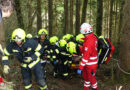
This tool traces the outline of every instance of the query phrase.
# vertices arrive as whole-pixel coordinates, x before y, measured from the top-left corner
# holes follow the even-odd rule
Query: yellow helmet
[[[57,42],[58,41],[58,37],[56,36],[54,36],[49,39],[49,40],[51,44],[53,44]]]
[[[20,41],[25,40],[26,34],[24,30],[20,28],[18,28],[14,30],[12,34],[11,39],[14,41]]]
[[[40,29],[38,33],[38,35],[39,35],[43,34],[48,35],[48,31],[45,29]]]
[[[30,33],[26,35],[26,38],[32,38],[32,33],[31,35]]]
[[[64,40],[60,40],[59,42],[59,46],[62,47],[63,47],[68,43]]]
[[[64,40],[68,40],[72,38],[74,36],[70,34],[67,34],[63,36],[62,39]]]
[[[67,51],[71,53],[71,54],[76,53],[76,44],[74,42],[70,42],[68,43],[67,43],[66,47]]]
[[[81,38],[84,38],[84,35],[82,34],[78,34],[76,37],[76,41],[82,42],[85,41]]]

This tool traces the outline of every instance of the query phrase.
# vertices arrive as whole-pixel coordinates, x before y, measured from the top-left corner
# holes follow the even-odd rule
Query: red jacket
[[[83,46],[81,50],[82,52],[82,60],[79,66],[79,69],[83,70],[81,69],[85,68],[83,67],[87,65],[91,66],[89,65],[97,66],[98,57],[98,53],[97,49],[98,41],[97,37],[92,33],[90,34],[84,38],[83,37],[84,41]]]

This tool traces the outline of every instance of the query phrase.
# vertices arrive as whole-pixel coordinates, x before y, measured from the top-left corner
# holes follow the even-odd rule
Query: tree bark
[[[100,36],[102,32],[102,25],[103,11],[103,0],[97,0],[97,13],[96,26],[96,32],[97,36]]]
[[[14,0],[15,2],[15,8],[17,16],[18,22],[18,26],[23,29],[26,28],[24,26],[22,13],[21,10],[20,0]]]
[[[38,30],[42,28],[42,23],[41,10],[41,0],[37,0],[37,33],[38,31]]]
[[[110,16],[109,20],[110,18],[109,23],[109,37],[111,41],[112,31],[112,27],[113,21],[112,23],[113,19],[113,0],[110,0]]]
[[[76,35],[78,35],[80,31],[80,0],[76,0]]]
[[[123,17],[122,21],[123,19],[122,26],[123,32],[121,40],[120,49],[120,64],[121,68],[125,70],[126,71],[130,71],[130,16],[129,18],[130,14],[130,8],[129,10],[130,6],[130,0],[125,0],[125,3],[123,13]]]
[[[65,23],[64,30],[64,34],[68,33],[68,0],[64,0],[64,12],[65,16],[64,19]]]
[[[0,44],[3,46],[1,47],[5,47],[5,31],[3,29],[3,23],[1,21],[0,26]]]
[[[54,0],[48,0],[48,8],[49,12],[48,10],[49,20],[49,36],[53,35],[52,34],[52,30],[53,22],[53,12],[52,8],[53,2],[52,1]]]
[[[73,34],[73,0],[70,0],[70,34]]]
[[[84,0],[83,4],[82,13],[81,24],[85,22],[86,21],[86,17],[87,7],[88,0]]]

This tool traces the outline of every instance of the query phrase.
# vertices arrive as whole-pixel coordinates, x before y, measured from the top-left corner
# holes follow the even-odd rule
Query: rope
[[[120,71],[121,71],[126,74],[129,74],[130,76],[130,73],[125,71],[125,70],[121,68],[118,62],[119,60],[112,58],[114,61],[117,61],[117,65]]]

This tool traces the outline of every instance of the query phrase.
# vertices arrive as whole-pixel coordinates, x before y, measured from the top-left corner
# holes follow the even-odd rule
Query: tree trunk
[[[76,0],[76,35],[78,35],[80,31],[80,0]]]
[[[112,27],[113,21],[112,23],[113,19],[113,0],[110,0],[110,16],[109,20],[110,18],[109,23],[109,37],[111,41],[112,31]]]
[[[70,0],[70,34],[73,34],[73,0]]]
[[[125,70],[126,71],[130,71],[130,16],[129,18],[130,14],[130,0],[125,0],[125,3],[123,13],[123,17],[122,21],[123,19],[122,26],[123,32],[121,40],[120,49],[120,64],[121,68]]]
[[[83,4],[82,13],[81,24],[85,22],[86,21],[86,17],[87,7],[88,0],[84,0]]]
[[[20,0],[14,0],[15,2],[15,8],[17,16],[18,21],[18,25],[19,27],[24,29],[25,27],[24,28],[23,18],[21,10]]]
[[[121,31],[122,33],[121,29],[122,25],[123,18],[122,20],[123,14],[123,7],[125,2],[123,1],[125,0],[121,0],[121,6],[120,11],[119,24],[119,31],[118,36],[118,40],[117,44],[121,43],[120,42]]]
[[[5,47],[5,31],[3,29],[3,23],[1,21],[0,26],[0,44],[3,46],[1,47]]]
[[[54,0],[48,0],[48,8],[49,12],[48,10],[49,14],[48,12],[49,18],[49,36],[53,35],[52,34],[52,30],[53,22],[53,12],[52,8],[53,2],[52,1]]]
[[[37,31],[42,28],[42,23],[41,10],[41,0],[37,0]]]
[[[64,19],[65,23],[64,30],[64,34],[68,33],[68,0],[64,0],[64,15],[65,15]]]
[[[96,32],[97,36],[100,36],[102,32],[102,24],[103,10],[103,0],[97,0],[97,13],[96,26]]]

